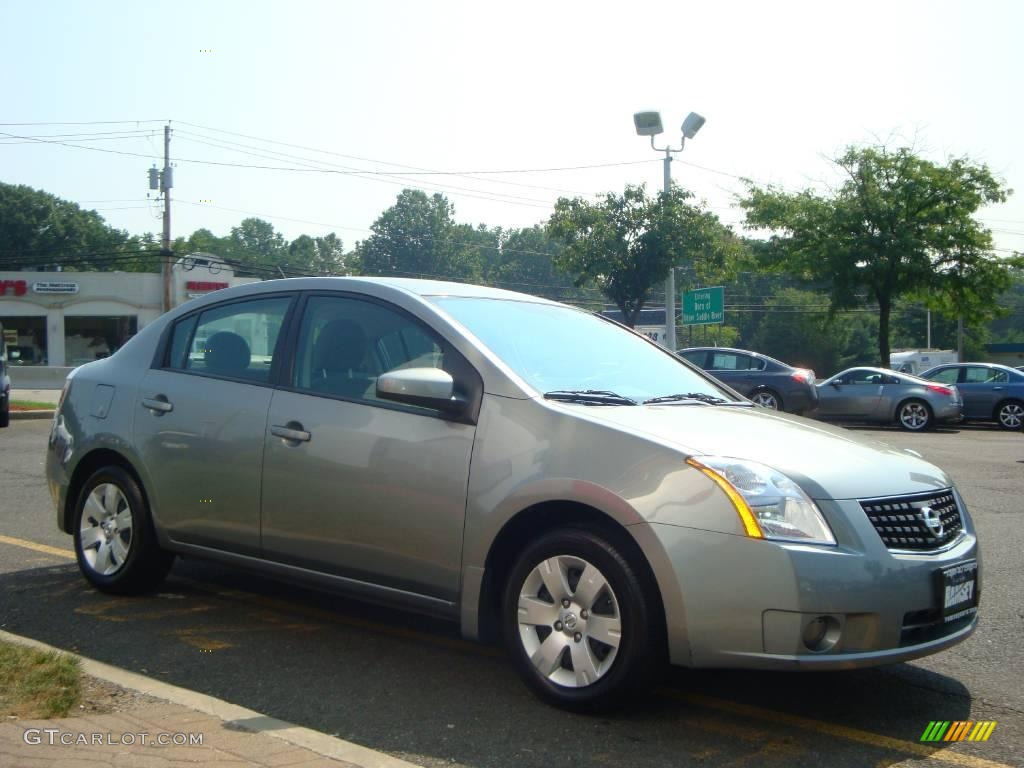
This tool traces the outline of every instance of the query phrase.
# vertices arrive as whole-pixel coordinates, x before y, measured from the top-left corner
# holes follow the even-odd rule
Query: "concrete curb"
[[[59,652],[79,659],[84,673],[117,685],[156,697],[221,719],[233,729],[265,734],[326,757],[347,762],[365,768],[421,768],[413,764],[374,750],[307,728],[298,726],[213,697],[173,685],[53,647],[39,641],[0,630],[0,640],[45,651]]]
[[[11,420],[49,419],[53,418],[54,410],[32,410],[22,411],[12,410],[9,412]]]

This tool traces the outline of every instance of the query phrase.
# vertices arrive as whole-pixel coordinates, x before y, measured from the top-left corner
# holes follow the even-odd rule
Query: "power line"
[[[164,119],[155,119],[153,120],[119,120],[97,121],[67,122],[14,122],[0,123],[0,126],[52,126],[75,125],[100,125],[123,124],[158,123],[164,123],[169,121]]]

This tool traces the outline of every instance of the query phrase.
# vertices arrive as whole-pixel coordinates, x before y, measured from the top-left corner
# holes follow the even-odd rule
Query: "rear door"
[[[960,381],[957,385],[964,402],[964,414],[965,418],[984,419],[991,419],[997,402],[1002,397],[1009,380],[1008,374],[1004,371],[986,366],[974,365],[966,365],[961,368]]]
[[[176,321],[160,367],[149,370],[142,381],[134,426],[135,442],[150,478],[150,501],[162,528],[176,541],[256,555],[259,551],[260,467],[263,455],[266,419],[272,392],[270,384],[273,365],[280,357],[281,331],[294,298],[292,293],[258,297],[217,305]]]
[[[482,387],[477,374],[459,354],[424,323],[387,303],[347,294],[309,295],[294,337],[295,358],[289,375],[274,395],[270,408],[263,477],[262,544],[267,557],[284,563],[453,602],[458,594],[469,465],[476,426],[453,421],[430,409],[403,405],[376,398],[376,380],[381,373],[405,367],[440,367],[452,374],[458,387]]]
[[[743,353],[727,351],[712,351],[709,356],[709,371],[712,375],[747,397],[759,381],[761,361]]]

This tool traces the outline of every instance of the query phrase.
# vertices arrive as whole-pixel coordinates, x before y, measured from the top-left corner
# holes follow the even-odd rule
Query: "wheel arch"
[[[487,642],[496,642],[500,633],[500,604],[503,584],[523,548],[540,534],[557,528],[569,526],[585,526],[606,536],[620,549],[634,567],[645,589],[650,590],[656,611],[657,623],[655,632],[663,649],[667,649],[668,644],[665,602],[651,563],[630,531],[611,516],[592,506],[580,502],[564,500],[551,500],[534,504],[521,510],[505,523],[492,542],[486,557],[476,605],[478,637]]]
[[[140,474],[130,460],[121,453],[108,447],[98,447],[91,450],[78,461],[70,477],[62,511],[62,530],[66,533],[73,533],[75,507],[82,488],[90,476],[103,466],[118,466],[131,475],[138,485],[145,503],[150,506],[149,497],[144,483]]]

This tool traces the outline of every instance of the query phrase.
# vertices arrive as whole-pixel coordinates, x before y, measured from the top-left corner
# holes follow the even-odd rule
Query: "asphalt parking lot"
[[[529,696],[500,649],[464,642],[453,625],[372,607],[206,563],[179,560],[160,593],[144,598],[111,598],[89,589],[74,565],[70,538],[59,532],[41,471],[49,421],[18,421],[0,435],[0,628],[393,754],[424,766],[753,766],[1024,765],[1024,608],[1020,583],[1024,548],[1024,435],[983,427],[951,428],[919,435],[890,430],[856,430],[901,447],[913,448],[951,473],[975,518],[984,556],[982,624],[972,638],[947,652],[907,664],[856,672],[801,674],[670,670],[646,704],[611,718],[582,717],[547,708]],[[937,750],[918,741],[931,720],[996,720],[997,726],[986,743],[960,743]]]

